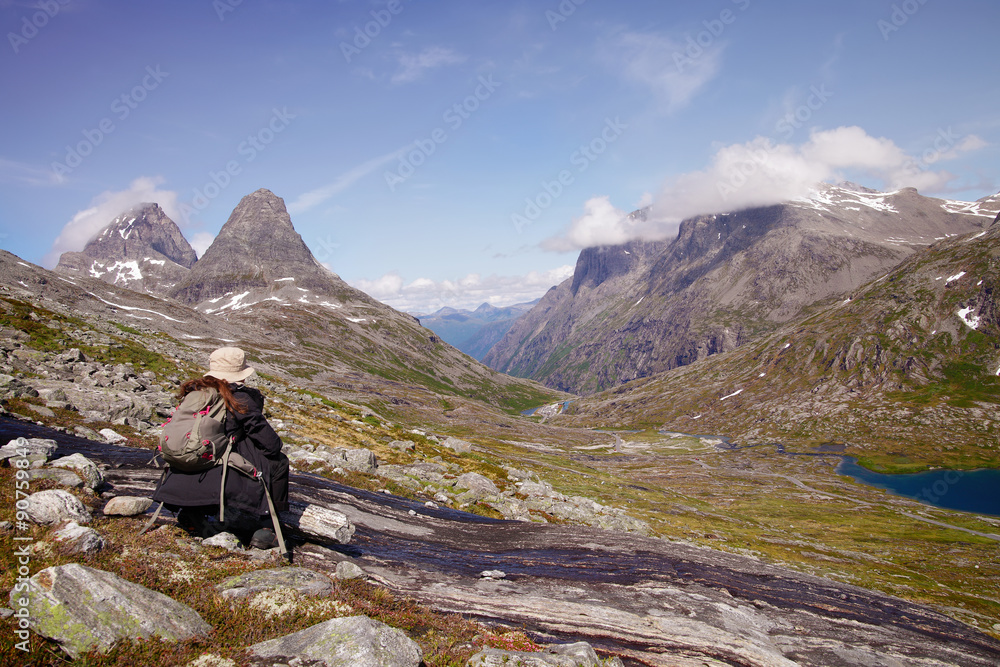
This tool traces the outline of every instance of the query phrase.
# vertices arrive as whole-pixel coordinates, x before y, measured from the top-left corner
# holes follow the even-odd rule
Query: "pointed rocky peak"
[[[266,189],[259,189],[243,198],[190,274],[173,292],[173,296],[187,303],[196,304],[230,295],[238,295],[255,290],[268,293],[281,289],[332,295],[342,293],[347,286],[317,261],[294,228],[283,199]]]
[[[130,209],[117,217],[106,227],[87,243],[82,253],[98,259],[117,260],[140,259],[152,255],[161,256],[185,268],[191,268],[197,259],[196,253],[184,237],[176,223],[168,217],[157,203],[142,203]]]
[[[168,217],[157,203],[143,203],[132,208],[117,217],[88,242],[82,251],[63,253],[55,271],[69,275],[84,275],[152,294],[163,295],[181,280],[197,259],[197,254],[187,241],[174,221]]]

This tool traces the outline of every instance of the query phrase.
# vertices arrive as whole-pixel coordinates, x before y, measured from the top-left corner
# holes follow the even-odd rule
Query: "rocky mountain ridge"
[[[813,312],[739,348],[578,401],[573,408],[587,422],[612,420],[618,423],[662,424],[677,431],[712,430],[742,442],[844,442],[847,452],[883,469],[901,471],[938,466],[970,468],[995,466],[992,410],[1000,397],[1000,352],[1000,307],[997,302],[1000,279],[1000,216],[986,230],[941,240],[913,254],[884,275],[848,293],[842,300],[815,308]]]
[[[114,219],[81,253],[66,253],[61,272],[66,285],[35,275],[22,281],[91,312],[117,309],[146,326],[190,341],[196,346],[238,341],[257,359],[266,358],[283,372],[351,385],[392,382],[421,391],[427,386],[449,396],[474,394],[514,410],[545,400],[546,390],[502,375],[468,358],[423,327],[414,317],[395,310],[351,287],[315,259],[294,228],[283,200],[264,188],[243,198],[203,257],[193,262],[193,252],[182,257],[191,268],[165,263],[178,269],[169,281],[156,281],[162,274],[142,274],[135,268],[136,280],[119,280],[118,274],[69,270],[85,258],[88,269],[98,265],[139,265],[125,253],[138,253],[155,263],[154,246],[166,249],[167,243],[147,231],[151,228],[164,230],[184,241],[175,225],[153,204]],[[24,270],[12,255],[4,265],[11,268],[10,282]],[[112,292],[92,286],[94,279],[128,289]],[[90,255],[108,252],[100,261]],[[83,290],[74,294],[71,285]]]
[[[157,203],[145,203],[135,207],[117,217],[95,237],[88,242],[82,251],[63,253],[54,271],[69,276],[88,276],[136,291],[162,296],[167,294],[184,279],[197,260],[197,255],[174,222],[163,211]]]
[[[582,250],[573,277],[550,291],[483,359],[491,367],[573,393],[590,393],[729,351],[776,329],[815,305],[839,298],[891,269],[909,255],[943,238],[982,230],[996,217],[1000,204],[998,196],[971,203],[926,198],[910,188],[891,193],[875,193],[835,186],[822,186],[809,198],[721,215],[699,216],[682,222],[677,237],[673,241],[645,242]]]

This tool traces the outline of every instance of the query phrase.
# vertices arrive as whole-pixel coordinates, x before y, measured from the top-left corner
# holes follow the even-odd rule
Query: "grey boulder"
[[[443,446],[453,450],[457,453],[468,453],[472,451],[472,446],[469,442],[453,437],[448,437],[440,444]]]
[[[48,460],[58,447],[57,443],[53,440],[36,438],[28,439],[20,437],[0,447],[0,462],[11,464],[10,459],[25,458],[32,462],[39,461],[43,462]]]
[[[77,497],[64,490],[46,490],[30,494],[26,499],[27,505],[26,511],[29,519],[36,524],[47,525],[53,525],[68,521],[75,521],[79,523],[89,523],[91,519],[89,511]]]
[[[88,488],[96,490],[104,483],[103,474],[96,464],[79,453],[78,453],[51,461],[50,466],[60,468],[75,470],[81,477]]]
[[[53,534],[54,541],[67,544],[71,553],[89,554],[101,550],[105,545],[105,539],[93,528],[81,526],[75,521],[71,521]]]
[[[129,496],[120,496],[109,499],[102,512],[107,516],[115,515],[118,516],[132,516],[144,513],[152,504],[152,500],[148,498]]]
[[[30,578],[26,590],[11,592],[11,607],[28,609],[31,628],[40,635],[56,642],[74,659],[91,650],[106,652],[120,639],[158,637],[167,641],[179,641],[208,634],[212,629],[193,609],[164,595],[123,579],[111,573],[73,563],[42,570]]]
[[[329,620],[296,633],[272,640],[259,643],[248,648],[254,663],[260,665],[308,664],[316,667],[416,667],[421,663],[422,653],[419,645],[400,631],[365,616],[355,616]]]

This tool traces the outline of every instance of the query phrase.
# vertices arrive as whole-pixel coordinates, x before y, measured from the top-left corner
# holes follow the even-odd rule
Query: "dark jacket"
[[[281,451],[282,441],[263,415],[264,398],[257,389],[235,384],[230,386],[237,401],[247,409],[245,413],[228,411],[225,432],[236,437],[234,449],[261,471],[269,489],[277,512],[288,510],[288,459]],[[208,470],[198,473],[187,473],[166,469],[153,495],[153,501],[165,503],[168,507],[218,506],[223,466],[218,465]],[[261,516],[269,512],[267,502],[261,483],[230,468],[227,474],[225,500],[227,509],[234,508]]]

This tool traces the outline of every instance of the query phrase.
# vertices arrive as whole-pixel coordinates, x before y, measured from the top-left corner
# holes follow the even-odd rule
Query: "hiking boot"
[[[189,508],[181,508],[177,514],[177,525],[194,537],[208,538],[220,532],[213,524],[205,513]]]
[[[277,537],[273,531],[269,528],[259,528],[253,535],[250,541],[250,547],[265,550],[277,547],[279,546]]]

